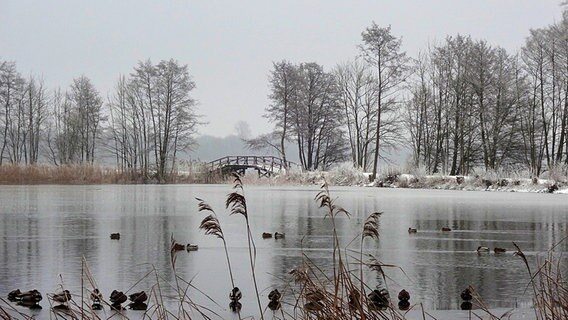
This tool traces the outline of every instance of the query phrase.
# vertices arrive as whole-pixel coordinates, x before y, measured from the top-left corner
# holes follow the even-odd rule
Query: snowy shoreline
[[[543,179],[511,178],[484,178],[477,176],[441,176],[443,175],[417,177],[410,174],[401,174],[394,176],[389,176],[385,179],[377,182],[368,184],[368,186],[419,189],[434,189],[451,190],[474,191],[524,192],[531,193],[545,193],[568,194],[568,184],[552,180]]]
[[[419,175],[396,173],[381,173],[375,182],[369,182],[371,174],[353,168],[347,165],[342,165],[328,171],[312,171],[308,172],[290,171],[267,178],[247,178],[247,183],[256,184],[285,185],[289,184],[308,185],[319,185],[325,182],[333,186],[350,186],[419,189],[459,190],[466,191],[488,191],[513,192],[568,194],[568,181],[564,179],[545,179],[516,177],[512,178],[504,178],[494,174],[462,176],[442,175]]]

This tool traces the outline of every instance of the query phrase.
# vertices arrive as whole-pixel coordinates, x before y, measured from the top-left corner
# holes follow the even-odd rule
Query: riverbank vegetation
[[[482,171],[469,176],[454,176],[438,174],[427,174],[425,170],[413,168],[390,167],[380,168],[376,179],[371,182],[371,174],[355,168],[347,162],[332,167],[329,171],[304,171],[292,168],[277,174],[266,176],[260,176],[255,172],[249,172],[241,178],[249,185],[299,185],[308,186],[319,185],[325,181],[331,186],[349,186],[372,187],[477,191],[533,192],[548,193],[568,193],[568,176],[563,168],[548,172],[539,178],[527,178],[527,172],[510,173],[491,171]],[[209,172],[207,164],[196,162],[188,163],[180,162],[179,171],[173,171],[160,181],[155,175],[145,176],[136,171],[122,171],[115,168],[92,165],[63,165],[59,166],[43,165],[0,165],[0,184],[7,185],[70,184],[152,184],[165,183],[172,184],[213,183],[226,183],[232,180],[231,175],[224,175],[218,172]]]

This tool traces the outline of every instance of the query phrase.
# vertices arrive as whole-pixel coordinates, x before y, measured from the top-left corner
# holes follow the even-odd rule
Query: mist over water
[[[199,244],[197,252],[179,252],[175,268],[179,274],[209,296],[215,303],[195,289],[189,289],[190,297],[228,317],[228,294],[231,286],[221,241],[197,230],[204,213],[198,213],[196,197],[206,200],[217,213],[226,237],[236,284],[243,292],[242,316],[258,314],[249,265],[245,222],[243,216],[229,216],[225,206],[226,195],[233,190],[230,185],[133,185],[49,186],[0,186],[0,295],[4,297],[13,289],[29,290],[36,287],[45,296],[37,318],[49,318],[46,293],[55,291],[61,281],[73,294],[80,295],[82,256],[106,299],[114,289],[132,292],[151,289],[156,283],[155,275],[144,277],[155,268],[159,277],[163,297],[174,299],[175,291],[167,284],[175,282],[170,260],[170,238],[172,234],[179,243]],[[527,307],[531,305],[531,294],[524,291],[528,283],[527,272],[521,260],[513,255],[512,240],[521,247],[532,264],[539,254],[566,236],[568,214],[564,195],[363,188],[331,188],[331,196],[352,215],[348,218],[338,215],[337,226],[342,246],[357,250],[363,221],[371,212],[382,211],[379,241],[365,240],[365,250],[382,262],[399,266],[404,271],[394,268],[386,269],[390,280],[387,284],[393,298],[402,287],[411,293],[411,303],[423,302],[427,309],[459,309],[459,291],[472,284],[491,308]],[[263,305],[268,303],[268,294],[274,287],[285,292],[290,270],[302,263],[302,252],[324,270],[331,270],[332,244],[331,222],[313,200],[319,189],[315,187],[273,187],[244,185],[257,250],[256,272]],[[505,254],[477,254],[475,250],[480,246],[508,248]],[[382,281],[376,274],[365,268],[365,281],[372,289]],[[261,239],[262,232],[285,232],[285,239]],[[556,250],[560,253],[567,252],[568,244],[562,242]],[[120,241],[109,239],[112,232],[121,232]],[[417,227],[418,233],[408,234],[407,227]],[[444,225],[453,229],[450,233],[440,231]],[[136,316],[136,312],[128,310],[128,316]],[[355,255],[348,260],[356,261]]]

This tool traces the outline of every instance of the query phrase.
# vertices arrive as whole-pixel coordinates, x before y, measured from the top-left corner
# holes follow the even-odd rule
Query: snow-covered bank
[[[255,174],[247,175],[247,183],[256,184],[285,185],[293,184],[300,185],[318,185],[326,181],[329,185],[338,186],[356,186],[398,188],[429,189],[476,191],[528,192],[568,194],[568,181],[564,179],[535,179],[517,177],[513,178],[504,178],[497,175],[454,176],[446,175],[423,175],[403,174],[395,172],[382,172],[374,182],[370,182],[370,174],[354,168],[349,164],[342,164],[328,171],[313,171],[303,172],[299,170],[289,170],[288,172],[268,177],[258,178]]]
[[[516,192],[558,193],[568,194],[568,184],[564,182],[545,179],[511,178],[491,178],[476,176],[454,176],[432,175],[419,177],[409,174],[390,175],[386,179],[380,180],[369,185],[388,187],[403,188],[432,189],[459,190],[472,191],[493,191]]]

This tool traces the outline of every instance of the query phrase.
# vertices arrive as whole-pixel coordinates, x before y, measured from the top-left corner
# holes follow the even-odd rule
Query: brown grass
[[[95,165],[62,165],[58,166],[50,165],[19,165],[9,164],[0,166],[0,184],[9,185],[28,185],[51,184],[81,185],[84,184],[133,184],[156,183],[158,182],[150,177],[145,177],[140,173],[133,171],[120,171],[114,168]],[[174,174],[169,177],[167,183],[207,183],[207,175],[199,172],[190,172],[181,174]]]
[[[550,249],[544,257],[538,257],[535,271],[531,269],[530,265],[525,255],[519,247],[514,243],[518,251],[514,253],[521,258],[525,265],[530,277],[530,283],[529,287],[532,291],[535,310],[537,320],[553,320],[568,319],[568,279],[564,278],[566,267],[562,262],[562,257],[553,250],[562,242],[566,240],[566,237]]]

